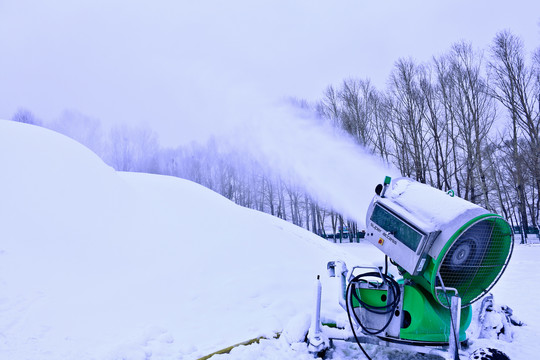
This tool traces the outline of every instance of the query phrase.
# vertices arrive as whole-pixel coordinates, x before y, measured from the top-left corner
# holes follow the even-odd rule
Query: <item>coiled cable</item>
[[[370,360],[372,359],[366,352],[360,342],[354,329],[352,318],[354,317],[355,321],[361,328],[363,332],[369,335],[377,335],[383,332],[390,324],[393,318],[393,315],[399,304],[401,296],[401,290],[399,284],[391,277],[386,274],[382,274],[378,272],[369,272],[358,275],[351,280],[347,286],[346,295],[347,314],[355,340],[366,357]],[[363,279],[369,277],[379,277],[384,283],[388,284],[387,294],[391,294],[392,301],[382,306],[377,306],[369,304],[362,300],[358,294],[356,284],[360,282],[368,283],[370,281]],[[390,314],[386,323],[381,329],[371,330],[364,325],[354,310],[353,305],[353,298],[356,299],[360,306],[369,312],[381,315]],[[350,315],[352,311],[353,316]]]

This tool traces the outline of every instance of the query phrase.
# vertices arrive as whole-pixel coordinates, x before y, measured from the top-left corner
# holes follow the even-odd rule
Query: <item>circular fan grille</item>
[[[441,285],[440,278],[436,278],[435,294],[436,299],[445,307],[449,307],[449,295],[439,290],[442,284],[446,288],[453,288],[457,290],[462,300],[462,306],[467,306],[481,297],[491,289],[505,270],[511,255],[513,244],[513,238],[511,228],[505,220],[497,216],[489,216],[468,224],[462,232],[455,238],[442,259],[438,272],[442,281]]]

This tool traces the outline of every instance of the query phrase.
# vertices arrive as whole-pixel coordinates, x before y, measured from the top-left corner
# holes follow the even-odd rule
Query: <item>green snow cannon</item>
[[[507,267],[513,248],[513,234],[510,225],[500,216],[460,198],[407,178],[402,178],[391,181],[387,178],[384,185],[379,185],[367,212],[366,223],[366,239],[387,255],[398,268],[404,277],[399,282],[401,301],[393,320],[384,315],[393,326],[388,326],[387,336],[416,342],[445,343],[449,342],[451,297],[455,295],[460,298],[461,314],[460,318],[459,341],[466,340],[465,331],[470,324],[472,313],[469,305],[482,297],[493,287]],[[358,284],[356,291],[358,299],[369,288],[385,292],[375,300],[372,291],[367,299],[376,307],[382,299],[391,298],[389,280],[374,285],[372,280]],[[363,305],[355,304],[360,317],[377,324],[383,322],[380,315],[367,313],[368,303]]]

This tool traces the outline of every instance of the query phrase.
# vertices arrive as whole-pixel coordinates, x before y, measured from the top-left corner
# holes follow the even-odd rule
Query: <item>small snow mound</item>
[[[306,341],[306,337],[310,326],[311,316],[307,313],[301,313],[292,317],[289,321],[285,327],[283,331],[282,336],[289,344]]]

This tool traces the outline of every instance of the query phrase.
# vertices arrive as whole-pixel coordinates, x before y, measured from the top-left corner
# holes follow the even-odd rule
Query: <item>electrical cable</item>
[[[359,347],[365,356],[368,360],[373,360],[367,353],[363,346],[361,344],[354,329],[354,325],[350,314],[350,308],[352,308],[352,302],[353,301],[349,302],[349,294],[352,282],[349,282],[346,293],[347,293],[346,300],[347,313],[352,332],[353,332],[354,337]],[[354,314],[354,308],[352,311],[353,311]]]
[[[378,272],[370,272],[358,275],[349,282],[346,293],[347,313],[353,334],[357,343],[364,354],[369,360],[371,359],[362,346],[356,334],[352,320],[351,313],[351,309],[354,318],[365,334],[372,335],[376,335],[382,333],[390,324],[393,318],[393,315],[400,301],[401,295],[400,285],[392,278],[386,274],[382,274]],[[388,288],[387,293],[391,292],[392,301],[383,306],[376,306],[368,304],[360,299],[357,293],[356,283],[361,282],[369,282],[364,277],[379,277],[383,282],[388,284]],[[380,329],[374,331],[367,328],[362,322],[355,312],[352,304],[353,302],[353,297],[356,299],[360,306],[369,312],[381,315],[390,314],[389,318],[385,325]]]
[[[371,305],[361,300],[357,293],[355,292],[352,294],[359,302],[362,306],[368,309],[368,311],[373,312],[379,314],[386,314],[394,311],[399,304],[401,295],[401,290],[399,285],[392,277],[382,273],[383,284],[386,283],[388,284],[388,289],[392,294],[392,302],[382,306],[377,306]],[[378,272],[368,272],[357,276],[351,280],[352,286],[355,286],[355,283],[362,282],[368,283],[368,281],[363,279],[365,277],[381,277],[381,274]]]

